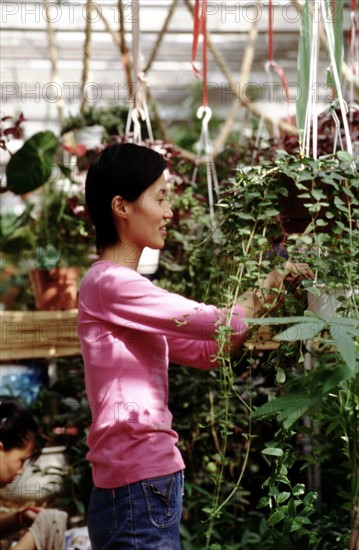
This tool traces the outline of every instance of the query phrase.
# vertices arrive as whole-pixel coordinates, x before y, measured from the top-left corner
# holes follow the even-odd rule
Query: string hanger
[[[273,0],[269,0],[268,10],[269,10],[268,16],[269,20],[268,37],[268,59],[265,65],[265,69],[267,73],[270,78],[272,84],[272,80],[270,71],[273,70],[278,76],[280,80],[285,97],[287,109],[286,119],[288,124],[292,123],[291,122],[291,117],[289,107],[291,100],[288,83],[286,77],[285,72],[281,65],[275,61],[273,56],[274,50],[274,32],[273,25],[274,15],[273,4]]]
[[[192,65],[196,78],[202,77],[202,104],[197,111],[197,118],[202,119],[202,125],[201,132],[197,148],[197,164],[193,173],[192,181],[195,182],[198,174],[198,166],[200,160],[203,154],[206,167],[206,173],[209,207],[212,230],[215,226],[214,199],[213,188],[218,195],[219,193],[219,187],[213,155],[213,148],[210,140],[209,131],[209,123],[212,116],[212,111],[208,104],[208,67],[207,52],[208,48],[207,25],[207,0],[196,0],[193,15],[194,21],[192,51]],[[203,38],[202,47],[202,72],[197,68],[196,63],[199,39],[200,34]]]
[[[325,0],[316,0],[312,9],[311,26],[311,47],[309,77],[309,90],[306,108],[303,141],[301,144],[301,152],[302,156],[310,156],[312,145],[312,155],[315,160],[318,156],[318,113],[316,93],[316,84],[318,80],[319,33],[320,18],[322,20],[327,38],[330,62],[330,66],[334,81],[334,85],[337,96],[337,102],[340,108],[342,124],[343,124],[346,141],[346,148],[349,154],[353,154],[353,149],[347,117],[348,106],[343,97],[342,88],[335,56],[335,38],[333,24],[333,19],[330,11],[335,5],[335,0],[330,4]],[[332,115],[336,126],[336,136],[340,136],[339,119],[331,108]],[[335,149],[337,145],[337,139],[335,139]]]
[[[358,108],[355,102],[354,81],[358,79],[359,67],[359,51],[358,34],[357,11],[357,0],[351,0],[351,8],[350,17],[351,23],[349,32],[348,51],[348,66],[351,73],[351,77],[348,94],[349,112],[350,121],[353,122],[353,115],[356,109]]]
[[[154,140],[147,102],[147,82],[142,67],[141,35],[140,26],[140,4],[139,0],[132,0],[138,16],[132,18],[132,48],[134,89],[133,98],[133,107],[129,109],[126,125],[125,133],[126,137],[132,139],[134,143],[139,144],[143,143],[141,124],[141,120],[145,121],[149,140],[153,142]],[[130,131],[133,125],[133,132]]]

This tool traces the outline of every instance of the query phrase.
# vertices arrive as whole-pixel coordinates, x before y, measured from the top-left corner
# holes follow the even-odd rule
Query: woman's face
[[[25,445],[24,448],[14,448],[10,450],[5,450],[2,443],[0,441],[0,488],[1,488],[12,482],[18,474],[22,472],[25,461],[32,456],[34,449],[34,437],[30,436]]]
[[[167,186],[163,175],[152,184],[133,202],[127,204],[130,208],[130,216],[128,217],[127,238],[127,242],[133,243],[140,249],[147,247],[154,249],[163,249],[167,232],[167,225],[169,221],[174,215],[167,201]]]

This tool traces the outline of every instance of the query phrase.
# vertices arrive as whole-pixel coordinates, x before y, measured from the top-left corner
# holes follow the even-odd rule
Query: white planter
[[[137,270],[140,274],[145,275],[152,275],[157,271],[159,263],[160,254],[160,250],[156,250],[145,247],[141,255],[139,263]]]
[[[74,129],[73,132],[75,139],[77,145],[85,145],[87,149],[93,149],[101,145],[104,132],[103,126],[95,125],[96,126],[91,126],[79,129]]]
[[[308,309],[313,313],[319,316],[326,318],[332,318],[336,316],[336,311],[341,304],[341,303],[338,299],[339,297],[348,296],[350,291],[346,290],[342,287],[328,289],[324,287],[322,288],[318,288],[319,292],[319,295],[316,295],[310,292],[307,293]]]
[[[58,470],[66,466],[66,459],[64,454],[65,448],[63,445],[58,447],[45,447],[36,462],[26,465],[21,475],[17,476],[14,481],[0,490],[0,498],[9,501],[13,501],[23,505],[30,502],[42,503],[51,496],[61,491],[62,479]],[[44,475],[37,469],[48,470],[48,472]]]

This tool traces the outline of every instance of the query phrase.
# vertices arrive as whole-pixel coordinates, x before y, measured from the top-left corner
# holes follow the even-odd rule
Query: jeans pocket
[[[105,489],[94,487],[90,498],[87,521],[89,534],[93,550],[102,548],[114,534],[117,528],[116,510],[114,496],[112,489]]]
[[[155,527],[162,528],[167,528],[177,522],[178,522],[181,515],[181,504],[182,500],[181,493],[177,477],[180,474],[173,474],[166,476],[152,479],[148,479],[141,482],[142,487],[144,492],[149,520]]]

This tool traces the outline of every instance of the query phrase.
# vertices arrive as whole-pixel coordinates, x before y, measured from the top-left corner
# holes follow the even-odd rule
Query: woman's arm
[[[27,531],[16,544],[11,547],[11,550],[36,550],[36,545],[34,540],[30,531]]]
[[[0,519],[0,536],[4,538],[21,529],[22,527],[20,524],[20,517],[18,512],[7,514],[1,514]]]

